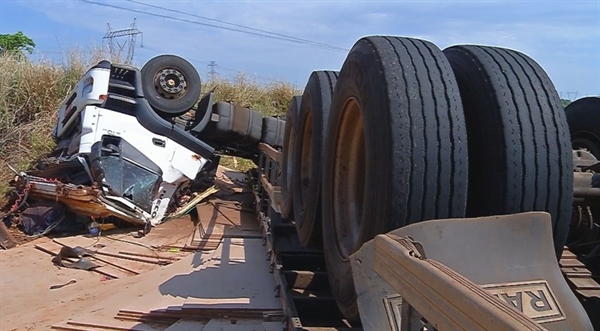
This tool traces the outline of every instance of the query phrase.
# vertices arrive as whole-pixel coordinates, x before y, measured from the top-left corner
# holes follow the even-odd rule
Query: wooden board
[[[100,300],[86,311],[81,311],[76,320],[82,322],[103,324],[114,319],[120,309],[126,306],[133,301],[143,296],[153,289],[158,290],[162,284],[170,280],[176,275],[184,275],[194,271],[194,269],[200,268],[209,261],[210,254],[199,252],[190,255],[170,265],[153,270],[141,275],[129,277],[128,281],[123,281],[121,286],[117,283],[113,287],[109,287],[110,291],[105,290],[104,300]],[[61,322],[64,324],[69,320]],[[117,280],[116,282],[120,282],[123,280]]]

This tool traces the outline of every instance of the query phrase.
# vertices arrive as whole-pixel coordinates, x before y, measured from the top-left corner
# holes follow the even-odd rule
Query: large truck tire
[[[160,115],[168,118],[180,116],[190,110],[198,102],[201,92],[201,81],[198,73],[191,63],[178,56],[172,55],[160,55],[149,60],[141,69],[141,84],[144,95],[151,107]]]
[[[322,166],[323,154],[323,146],[326,134],[331,102],[331,98],[339,73],[335,71],[314,71],[310,76],[302,96],[299,120],[297,140],[295,145],[293,171],[295,181],[292,185],[293,189],[293,207],[295,224],[301,245],[308,247],[316,247],[322,239],[321,212]]]
[[[600,159],[600,97],[587,97],[576,100],[565,107],[565,110],[570,131],[573,149],[586,149],[598,159]]]
[[[567,238],[571,212],[573,181],[572,152],[567,121],[559,96],[546,73],[534,60],[519,52],[496,47],[465,45],[447,48],[444,52],[450,62],[460,88],[467,126],[469,146],[469,189],[467,217],[507,214],[530,211],[548,211],[552,217],[554,242],[558,257]]]
[[[423,40],[383,36],[361,38],[352,48],[342,67],[332,100],[327,140],[325,145],[323,183],[323,235],[324,251],[330,283],[339,308],[348,319],[358,318],[358,310],[349,257],[365,242],[377,235],[408,224],[431,219],[461,217],[465,216],[468,173],[467,137],[458,87],[446,58],[434,44]]]
[[[289,104],[286,115],[284,134],[283,140],[281,177],[282,175],[281,192],[282,201],[281,208],[281,216],[285,219],[291,219],[293,215],[293,183],[295,182],[294,177],[293,165],[295,161],[294,156],[294,150],[298,135],[299,116],[302,97],[300,96],[293,96]]]

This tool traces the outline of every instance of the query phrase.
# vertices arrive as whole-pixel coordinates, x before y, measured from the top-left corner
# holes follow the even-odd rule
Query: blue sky
[[[531,56],[545,68],[562,97],[572,99],[586,95],[600,95],[600,0],[526,1],[288,1],[188,1],[137,0],[152,5],[172,8],[181,11],[349,49],[361,36],[377,34],[401,35],[426,39],[436,43],[442,49],[451,45],[471,43],[502,46],[519,50]],[[206,78],[209,61],[216,61],[218,75],[229,76],[241,71],[260,80],[286,80],[302,88],[313,69],[340,69],[347,52],[255,36],[191,23],[186,23],[108,7],[110,5],[211,24],[221,24],[149,7],[123,0],[93,0],[106,5],[95,5],[79,0],[0,0],[0,33],[13,33],[20,29],[37,43],[37,56],[56,58],[67,49],[100,47],[109,22],[114,29],[128,28],[135,16],[138,29],[143,32],[143,47],[136,47],[135,63],[141,65],[151,57],[161,53],[173,53],[185,57],[195,65],[202,77]]]

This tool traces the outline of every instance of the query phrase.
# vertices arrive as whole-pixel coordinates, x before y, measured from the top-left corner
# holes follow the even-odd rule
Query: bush
[[[290,83],[278,81],[274,81],[267,83],[260,83],[255,80],[251,80],[245,74],[238,74],[230,80],[220,78],[212,79],[205,83],[203,89],[204,94],[216,87],[215,94],[216,100],[232,102],[240,106],[253,108],[259,111],[265,116],[269,116],[284,115],[289,102],[294,95],[302,94],[301,92],[294,89]]]

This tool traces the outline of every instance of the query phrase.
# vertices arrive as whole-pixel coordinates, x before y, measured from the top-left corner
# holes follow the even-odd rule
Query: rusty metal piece
[[[102,191],[96,188],[85,186],[78,186],[32,176],[27,176],[27,180],[29,184],[29,194],[33,197],[40,199],[51,200],[59,202],[65,205],[71,212],[96,218],[104,218],[113,216],[135,224],[144,225],[147,223],[143,214],[139,209],[133,208],[104,197]]]
[[[573,189],[573,193],[575,198],[600,198],[600,188],[588,187],[574,187]]]
[[[584,149],[580,149],[578,150],[573,150],[573,159],[574,167],[577,168],[583,168],[592,166],[598,162],[597,158],[590,152]]]
[[[8,230],[7,228],[2,220],[0,220],[0,246],[4,249],[9,249],[16,246],[16,240]]]

